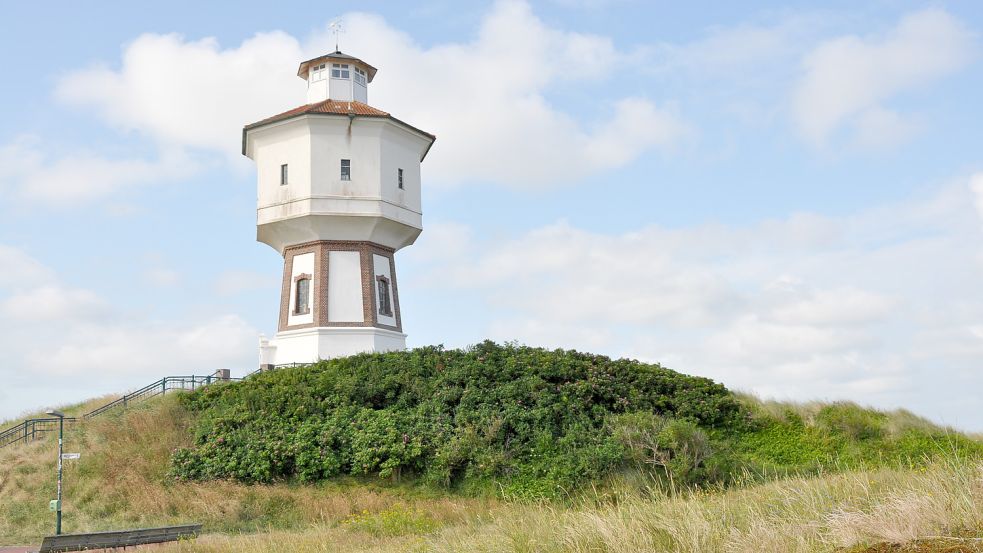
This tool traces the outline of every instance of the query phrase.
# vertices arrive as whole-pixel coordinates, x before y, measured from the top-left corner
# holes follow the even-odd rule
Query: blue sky
[[[257,334],[275,332],[281,259],[255,239],[255,173],[238,151],[242,125],[302,104],[306,85],[294,74],[300,61],[334,49],[327,23],[340,16],[346,24],[340,47],[380,68],[368,102],[439,137],[423,167],[425,230],[419,241],[396,256],[405,329],[410,345],[441,343],[453,348],[489,338],[635,357],[781,399],[848,399],[885,408],[903,407],[964,429],[983,430],[978,390],[983,388],[983,169],[981,32],[983,12],[974,2],[678,3],[558,0],[553,2],[419,2],[413,8],[381,2],[203,4],[199,2],[11,5],[0,27],[0,111],[0,260],[5,268],[0,278],[0,419],[36,408],[130,388],[163,376],[229,367],[243,373],[255,364]]]

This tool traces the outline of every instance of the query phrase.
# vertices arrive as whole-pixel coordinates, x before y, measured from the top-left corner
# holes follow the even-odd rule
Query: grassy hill
[[[257,375],[248,380],[154,401],[120,414],[89,422],[69,434],[66,449],[84,453],[66,468],[65,528],[67,532],[201,521],[210,535],[174,551],[835,551],[943,535],[952,551],[974,551],[983,535],[983,448],[979,441],[901,411],[880,412],[849,404],[794,404],[766,402],[731,392],[707,380],[681,375],[660,367],[584,354],[485,343],[465,351],[428,348],[400,353],[361,356]],[[54,493],[55,443],[48,441],[0,450],[0,543],[29,542],[50,531],[53,521],[46,502]]]

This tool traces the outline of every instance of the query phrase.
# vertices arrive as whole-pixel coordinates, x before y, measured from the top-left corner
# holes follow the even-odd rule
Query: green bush
[[[444,487],[484,483],[497,486],[504,493],[520,497],[554,496],[622,466],[626,451],[606,422],[613,415],[640,413],[670,417],[664,439],[676,449],[670,468],[686,475],[701,464],[686,456],[702,456],[694,447],[709,440],[702,429],[728,431],[743,420],[739,403],[724,387],[709,380],[683,375],[658,366],[563,350],[549,350],[485,342],[465,350],[445,350],[437,346],[382,354],[366,354],[258,374],[236,384],[209,387],[182,397],[187,407],[198,413],[193,447],[174,452],[170,474],[185,479],[232,478],[248,482],[268,482],[284,479],[316,481],[339,475],[359,475],[394,480],[409,476]]]
[[[673,419],[646,412],[635,412],[612,417],[611,425],[612,433],[625,448],[627,457],[639,467],[651,466],[660,468],[672,484],[697,484],[716,479],[720,475],[709,475],[706,468],[724,461],[708,434],[691,421]]]
[[[727,482],[736,474],[764,478],[777,474],[802,474],[868,465],[921,463],[943,454],[983,456],[983,444],[903,412],[885,414],[848,403],[793,405],[738,397],[708,379],[683,375],[655,365],[576,352],[484,343],[465,350],[445,350],[437,346],[382,354],[365,354],[257,374],[241,382],[208,387],[180,397],[195,415],[193,447],[174,451],[169,474],[180,479],[230,478],[245,482],[320,481],[344,475],[393,482],[407,479],[431,486],[524,499],[562,496],[577,488],[635,468],[675,486]]]

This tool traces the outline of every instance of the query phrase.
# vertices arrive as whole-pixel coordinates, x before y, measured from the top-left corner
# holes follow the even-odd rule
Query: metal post
[[[62,499],[62,485],[63,463],[63,426],[64,418],[62,414],[59,418],[58,462],[58,472],[57,495],[56,531],[56,535],[60,535],[62,528],[62,507],[61,503]]]
[[[46,415],[57,417],[59,420],[58,455],[57,471],[58,469],[57,486],[56,515],[56,535],[61,535],[62,519],[62,486],[63,464],[63,447],[64,413],[54,410],[47,410]]]

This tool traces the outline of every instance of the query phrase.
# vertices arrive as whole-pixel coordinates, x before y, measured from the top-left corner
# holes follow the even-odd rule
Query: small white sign
[[[63,453],[62,455],[62,459],[65,460],[70,460],[79,459],[80,457],[80,453]]]

